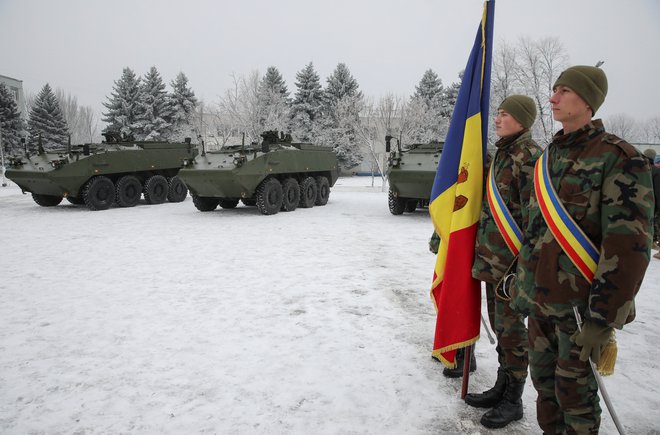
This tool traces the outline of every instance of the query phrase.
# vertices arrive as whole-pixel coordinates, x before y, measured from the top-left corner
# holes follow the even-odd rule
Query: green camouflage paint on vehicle
[[[239,145],[226,146],[217,151],[203,151],[198,157],[184,161],[184,167],[178,174],[190,190],[195,207],[201,211],[213,211],[219,206],[226,209],[235,208],[240,201],[249,206],[255,205],[262,214],[269,215],[284,211],[294,211],[297,207],[308,208],[327,203],[331,188],[335,183],[339,174],[338,160],[332,148],[303,143],[293,143],[289,135],[278,135],[278,131],[269,131],[262,134],[263,140],[261,144]]]
[[[390,212],[395,215],[399,215],[404,212],[414,212],[418,206],[424,207],[428,205],[432,188],[444,142],[438,142],[426,144],[412,144],[403,150],[398,139],[396,148],[391,149],[392,136],[386,136],[386,150],[389,154],[387,174],[389,185],[388,204]]]
[[[35,202],[43,207],[56,206],[65,198],[73,204],[85,204],[90,210],[105,210],[114,204],[124,207],[135,206],[143,193],[147,203],[182,202],[187,194],[187,188],[177,175],[185,160],[194,158],[198,148],[187,139],[185,143],[123,140],[117,134],[107,133],[105,142],[99,144],[69,145],[65,148],[45,151],[40,145],[37,154],[32,155],[26,150],[24,157],[10,157],[6,176],[20,187],[24,193],[31,193]]]

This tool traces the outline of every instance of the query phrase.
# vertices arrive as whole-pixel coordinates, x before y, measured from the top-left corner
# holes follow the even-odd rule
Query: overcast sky
[[[467,59],[482,12],[482,0],[335,0],[326,3],[309,0],[185,0],[0,0],[0,74],[22,80],[25,91],[35,93],[47,82],[76,96],[79,102],[100,111],[125,66],[142,75],[155,65],[167,84],[182,70],[197,96],[214,104],[232,83],[231,74],[246,75],[257,69],[263,74],[268,66],[277,66],[293,95],[296,73],[312,61],[323,83],[340,61],[346,64],[366,96],[378,97],[390,93],[408,97],[427,69],[432,68],[447,85],[456,80]],[[609,94],[598,115],[604,117],[623,112],[640,121],[660,115],[660,3],[656,0],[497,0],[495,11],[495,47],[503,41],[514,44],[518,37],[558,37],[565,47],[571,64],[594,64],[601,59],[609,80]]]

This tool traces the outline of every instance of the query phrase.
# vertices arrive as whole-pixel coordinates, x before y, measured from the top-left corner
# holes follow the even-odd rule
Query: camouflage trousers
[[[570,341],[570,336],[578,329],[575,320],[528,317],[529,335],[529,358],[531,378],[538,393],[537,400],[537,419],[540,427],[546,434],[598,434],[601,412],[596,381],[588,361],[584,362],[579,360],[580,348]]]
[[[516,379],[523,380],[527,377],[528,369],[528,354],[527,349],[528,345],[527,330],[525,326],[523,317],[511,309],[509,302],[497,298],[495,294],[495,286],[486,282],[486,294],[489,323],[497,338],[497,343],[496,350],[498,354],[498,358],[499,366],[506,371],[511,373]]]

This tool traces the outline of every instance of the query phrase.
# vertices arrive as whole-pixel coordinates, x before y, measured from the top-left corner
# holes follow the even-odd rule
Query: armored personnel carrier
[[[65,198],[73,204],[84,204],[91,210],[104,210],[115,204],[121,207],[132,207],[138,203],[143,193],[147,203],[182,202],[187,195],[187,188],[177,175],[185,159],[192,159],[197,153],[197,147],[187,139],[185,143],[139,141],[123,138],[114,133],[105,133],[106,140],[102,144],[69,145],[64,149],[44,151],[41,144],[36,155],[30,155],[26,148],[24,157],[10,157],[6,176],[17,184],[24,193],[30,192],[35,203],[44,207],[56,206]]]
[[[327,203],[331,188],[337,180],[339,171],[337,157],[331,147],[316,146],[308,143],[292,143],[290,135],[278,135],[278,131],[269,131],[262,134],[263,142],[260,144],[224,146],[220,151],[204,151],[194,159],[187,159],[179,175],[190,190],[195,207],[202,212],[215,210],[218,205],[225,209],[235,208],[240,201],[247,206],[256,206],[261,214],[270,215],[283,211],[294,211],[297,207],[309,208],[315,205],[322,206]]]
[[[399,139],[395,148],[391,149],[392,136],[386,136],[386,152],[390,153],[388,159],[388,179],[389,185],[388,204],[390,212],[394,215],[400,215],[405,212],[413,212],[419,207],[424,207],[428,205],[435,176],[440,156],[444,142],[438,142],[426,144],[414,144],[403,150]]]

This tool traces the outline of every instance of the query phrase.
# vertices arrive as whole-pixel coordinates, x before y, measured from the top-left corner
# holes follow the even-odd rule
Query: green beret
[[[530,97],[523,95],[512,95],[504,99],[498,108],[503,110],[515,118],[524,128],[529,129],[533,124],[536,118],[537,112],[535,103]]]
[[[597,67],[579,65],[568,68],[560,74],[553,87],[553,89],[560,85],[566,86],[576,92],[591,108],[594,114],[603,103],[608,89],[608,85],[607,78],[603,70]]]

